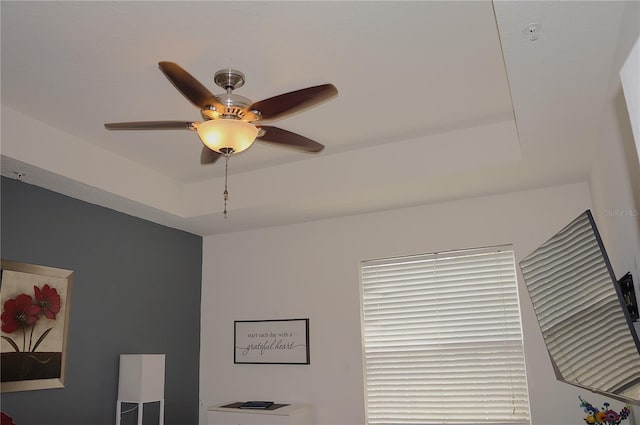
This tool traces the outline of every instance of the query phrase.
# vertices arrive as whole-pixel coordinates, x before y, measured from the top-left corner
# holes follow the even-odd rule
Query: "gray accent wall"
[[[35,186],[2,177],[1,188],[1,255],[3,259],[73,270],[74,274],[72,288],[65,388],[8,393],[1,394],[1,409],[13,416],[17,425],[61,425],[114,424],[120,353],[166,353],[165,398],[165,425],[198,424],[202,237],[163,226],[78,200]],[[145,423],[158,423],[157,406],[149,406],[145,411]],[[123,415],[123,424],[136,423],[136,411]]]

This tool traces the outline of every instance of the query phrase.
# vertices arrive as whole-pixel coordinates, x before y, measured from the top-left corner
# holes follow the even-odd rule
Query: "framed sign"
[[[284,320],[234,321],[234,363],[239,364],[310,364],[309,337],[309,319],[288,319]]]
[[[1,350],[1,392],[33,390],[64,387],[71,290],[73,272],[69,270],[2,260],[0,300],[2,311],[1,319],[2,323],[0,344]]]

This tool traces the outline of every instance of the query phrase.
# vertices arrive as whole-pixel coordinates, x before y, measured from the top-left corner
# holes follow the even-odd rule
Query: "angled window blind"
[[[368,424],[529,424],[529,407],[514,259],[512,251],[494,247],[488,250],[472,250],[362,262],[361,268],[362,290],[362,312],[367,414]]]
[[[555,368],[565,381],[638,400],[640,392],[640,359],[637,348],[614,287],[613,280],[587,213],[584,213],[520,263],[521,267],[549,353],[555,364]]]

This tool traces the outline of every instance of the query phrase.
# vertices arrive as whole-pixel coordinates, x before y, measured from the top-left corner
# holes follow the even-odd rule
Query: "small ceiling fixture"
[[[525,27],[524,31],[529,37],[529,41],[534,41],[538,40],[541,27],[541,25],[537,23],[531,23]]]
[[[275,127],[256,124],[261,121],[273,121],[318,104],[337,95],[338,91],[332,84],[327,84],[311,87],[279,95],[257,102],[252,102],[245,97],[234,94],[233,90],[245,84],[244,74],[236,70],[228,69],[217,71],[213,81],[227,92],[215,96],[196,79],[177,64],[170,62],[160,62],[159,67],[164,74],[185,97],[200,109],[203,121],[154,121],[106,123],[105,128],[109,130],[171,130],[182,129],[196,131],[203,144],[200,162],[204,165],[215,162],[221,156],[225,157],[225,165],[224,216],[227,217],[227,173],[229,157],[247,149],[257,140],[305,152],[318,152],[325,148],[322,144],[292,132]]]

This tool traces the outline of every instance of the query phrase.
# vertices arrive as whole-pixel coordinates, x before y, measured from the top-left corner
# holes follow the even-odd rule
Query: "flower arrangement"
[[[45,330],[40,336],[34,344],[33,339],[34,329],[38,321],[44,317],[50,320],[56,320],[56,314],[58,314],[61,308],[61,299],[56,289],[47,284],[41,288],[34,286],[34,298],[27,294],[21,294],[14,298],[7,300],[4,304],[2,313],[0,319],[2,323],[1,328],[2,332],[9,334],[15,333],[16,331],[21,330],[23,335],[22,346],[22,350],[12,338],[2,335],[2,338],[6,340],[13,348],[17,352],[34,352],[53,328],[53,326]],[[29,343],[27,349],[26,340],[26,336],[29,332]]]
[[[588,415],[583,419],[587,424],[594,425],[619,425],[624,420],[628,418],[630,414],[630,410],[628,406],[626,406],[619,412],[610,409],[610,404],[605,402],[601,410],[579,397],[581,403],[580,406],[584,408],[584,412]]]

